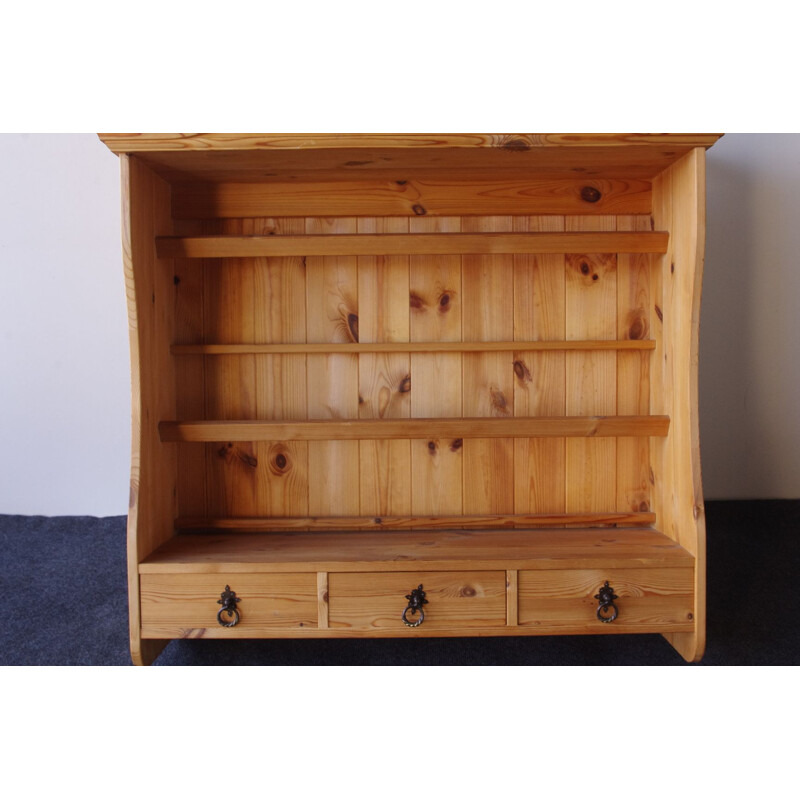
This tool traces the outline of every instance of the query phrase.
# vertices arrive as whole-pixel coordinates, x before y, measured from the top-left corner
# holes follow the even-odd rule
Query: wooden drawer
[[[316,577],[315,573],[207,574],[159,574],[141,574],[141,614],[143,634],[155,637],[196,635],[237,637],[265,629],[315,627],[317,623],[317,596]],[[217,602],[228,584],[241,601],[236,605],[241,619],[235,627],[227,628],[220,625],[216,617],[222,606]],[[204,628],[204,633],[190,633]],[[222,618],[227,621],[227,613]]]
[[[689,631],[693,629],[694,581],[693,568],[593,569],[520,571],[518,578],[518,625],[523,626],[540,626],[550,633],[596,633]],[[615,601],[619,616],[612,622],[602,622],[597,618],[598,601],[595,597],[606,580],[619,598]]]
[[[506,626],[506,577],[503,571],[482,571],[476,572],[336,573],[328,575],[329,622],[330,628],[381,629],[424,633],[444,629],[469,629]],[[409,628],[402,622],[402,614],[408,603],[407,596],[422,583],[428,602],[424,607],[425,620],[419,628]],[[409,619],[414,620],[417,616],[409,615]]]

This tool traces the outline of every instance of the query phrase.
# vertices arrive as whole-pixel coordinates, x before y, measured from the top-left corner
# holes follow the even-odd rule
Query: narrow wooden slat
[[[565,415],[565,352],[573,342],[566,340],[565,301],[565,258],[563,254],[514,256],[514,336],[519,342],[513,354],[514,412],[518,417]],[[516,438],[514,442],[514,506],[516,514],[535,513],[563,513],[565,509],[565,440],[561,438],[533,439]],[[523,230],[559,232],[564,230],[565,218],[558,216],[515,218],[515,226]],[[540,347],[550,342],[530,340],[559,340],[565,348]],[[598,341],[591,344],[592,349],[615,343]]]
[[[527,528],[550,527],[565,524],[608,526],[643,526],[655,522],[655,515],[651,513],[626,513],[603,514],[567,514],[424,516],[343,517],[274,517],[242,518],[180,517],[174,522],[177,530],[199,530],[250,531],[255,532],[301,530],[335,531],[358,530],[422,530]]]
[[[566,261],[566,339],[617,339],[617,283],[616,279],[617,255],[591,252],[568,255]],[[567,512],[610,511],[616,506],[616,443],[615,439],[593,440],[572,438],[566,445],[566,508]],[[616,414],[616,354],[612,352],[571,352],[566,354],[566,414]],[[567,230],[615,230],[615,217],[567,217],[566,224]]]
[[[666,232],[590,232],[524,233],[496,232],[472,233],[402,234],[312,235],[156,237],[157,255],[162,258],[226,258],[358,255],[366,256],[391,255],[465,255],[584,253],[666,253],[669,236]]]
[[[296,150],[303,151],[306,161],[317,151],[348,149],[370,151],[381,148],[403,151],[428,150],[438,158],[453,151],[498,150],[507,153],[526,153],[542,150],[548,159],[555,159],[570,151],[601,147],[613,154],[622,151],[626,157],[631,148],[638,159],[648,158],[648,149],[659,151],[665,148],[711,147],[722,134],[676,133],[528,133],[523,134],[421,133],[206,133],[98,133],[98,137],[115,153],[158,151],[218,151],[249,150],[265,152],[276,151],[282,154]]]
[[[506,622],[508,626],[516,626],[518,623],[518,570],[507,570],[506,575],[506,589],[507,615]]]
[[[407,256],[362,256],[358,258],[359,343],[407,343],[409,338],[409,269]],[[410,442],[406,440],[361,440],[359,444],[360,470],[360,502],[362,515],[408,514],[411,510],[411,465]],[[407,418],[410,414],[411,375],[409,354],[400,349],[381,353],[359,353],[359,397],[358,414],[361,419]],[[396,218],[364,218],[358,220],[358,232],[366,234],[392,234],[408,232],[408,217]]]
[[[202,350],[204,338],[204,271],[190,262],[176,259],[174,263],[174,278],[175,340],[181,344],[202,348],[175,362],[176,410],[179,418],[204,418],[206,414],[204,389],[205,383],[205,361]],[[178,444],[178,459],[177,486],[179,515],[206,514],[206,462],[203,456],[199,458],[195,447],[188,444]],[[174,232],[179,235],[202,233],[202,221],[179,221],[174,224]]]
[[[554,179],[525,176],[508,171],[480,177],[462,172],[451,177],[443,173],[411,174],[402,166],[402,180],[356,175],[349,179],[336,181],[320,180],[320,176],[306,173],[307,179],[274,179],[269,182],[218,182],[210,192],[207,185],[181,182],[176,185],[172,212],[175,218],[213,218],[279,216],[388,216],[518,214],[638,214],[651,212],[651,186],[649,181],[630,178]],[[581,195],[587,186],[598,191],[597,200],[590,203]]]
[[[358,342],[358,295],[357,262],[354,256],[327,256],[306,258],[307,295],[306,300],[307,342]],[[359,446],[357,442],[326,440],[310,441],[308,449],[309,465],[309,514],[359,514]],[[307,355],[308,416],[318,419],[353,418],[358,417],[358,359],[356,355],[340,354]],[[356,234],[356,218],[322,219],[308,218],[305,223],[306,233],[336,238],[341,235]],[[290,429],[281,439],[296,439]]]
[[[409,257],[409,282],[410,338],[412,342],[439,342],[446,346],[458,347],[462,338],[462,294],[461,255],[447,255],[435,257],[417,255]],[[412,475],[412,513],[416,515],[447,514],[461,514],[463,509],[463,447],[458,438],[441,437],[437,435],[411,441]],[[410,358],[412,379],[411,414],[412,418],[458,417],[462,415],[462,356],[459,350],[446,350],[440,351],[412,353]],[[409,229],[414,234],[445,235],[461,232],[461,220],[457,217],[418,217],[409,220]]]
[[[434,437],[455,438],[574,437],[666,436],[669,429],[669,416],[569,416],[565,417],[493,417],[368,420],[349,419],[288,421],[243,420],[229,421],[161,421],[159,428],[162,442],[182,441],[189,442],[233,442],[294,439],[320,442],[383,438],[406,439]]]
[[[619,254],[617,268],[618,307],[617,312],[617,338],[635,341],[650,336],[650,287],[651,257],[645,254]],[[617,440],[617,495],[615,507],[635,511],[650,511],[651,505],[649,438],[631,438],[623,437]],[[646,353],[619,350],[617,354],[617,413],[622,415],[648,413],[650,405],[650,355]],[[650,216],[621,217],[617,218],[617,230],[649,230],[652,224]]]
[[[446,353],[532,351],[618,350],[623,351],[647,351],[655,349],[655,342],[651,340],[622,340],[616,341],[594,340],[559,341],[468,342],[361,342],[357,343],[259,344],[237,344],[173,345],[170,350],[172,355],[304,354],[312,353],[323,354],[348,353],[352,354],[375,353]]]
[[[318,611],[317,628],[326,630],[329,626],[329,604],[328,581],[328,572],[317,572],[317,591]]]
[[[362,571],[414,571],[424,568],[462,569],[551,569],[615,567],[693,566],[693,557],[675,542],[652,528],[583,528],[561,529],[469,531],[334,532],[250,533],[180,533],[140,563],[140,572],[201,572]]]
[[[464,255],[462,259],[462,337],[464,341],[507,341],[514,336],[513,296],[514,292],[513,257],[508,254],[487,256]],[[468,438],[464,436],[463,506],[465,514],[509,514],[514,512],[514,469],[513,440],[509,438]],[[462,399],[464,417],[513,418],[513,371],[511,355],[481,352],[464,354]],[[502,235],[496,231],[509,232],[512,226],[512,217],[463,217],[462,230],[489,236]]]
[[[255,267],[252,259],[232,258],[220,265],[204,262],[204,317],[205,335],[213,341],[228,343],[255,341]],[[245,440],[209,445],[205,453],[207,467],[206,482],[208,514],[258,514],[258,456],[254,442]],[[205,404],[207,418],[226,420],[258,418],[256,394],[256,364],[254,356],[235,357],[222,356],[206,360],[205,379]],[[206,223],[207,229],[219,229],[224,233],[252,233],[253,220],[225,220]]]
[[[306,340],[306,268],[301,257],[253,259],[254,285],[255,337],[258,342],[290,342],[302,348]],[[258,492],[257,499],[261,515],[308,515],[308,444],[304,442],[280,441],[256,443]],[[306,356],[301,353],[255,353],[256,404],[258,417],[262,419],[304,419],[308,417]],[[300,234],[304,233],[304,221],[296,219],[262,219],[253,221],[255,233]]]

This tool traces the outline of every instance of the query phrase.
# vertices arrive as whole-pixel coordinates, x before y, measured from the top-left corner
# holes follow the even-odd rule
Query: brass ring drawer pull
[[[609,623],[614,621],[618,616],[618,609],[614,602],[618,597],[610,586],[608,581],[605,581],[604,585],[594,597],[599,600],[599,605],[597,609],[597,618],[604,623]]]
[[[236,605],[241,599],[237,597],[235,591],[232,591],[227,584],[225,589],[221,594],[220,599],[216,602],[222,606],[217,614],[217,619],[220,625],[224,627],[233,627],[239,623],[240,619],[240,615]],[[223,612],[227,612],[229,619],[227,622],[222,619]]]
[[[406,598],[409,602],[402,615],[402,619],[405,625],[409,627],[417,627],[424,622],[424,614],[423,605],[429,603],[421,583],[416,590],[415,588]],[[410,611],[412,617],[418,613],[420,618],[412,622],[408,619],[407,615]]]

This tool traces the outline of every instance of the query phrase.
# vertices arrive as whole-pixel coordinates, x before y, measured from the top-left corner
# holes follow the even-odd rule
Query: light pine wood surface
[[[512,635],[661,632],[688,661],[702,658],[705,636],[705,538],[697,418],[697,345],[704,231],[704,151],[718,135],[560,134],[102,134],[109,147],[123,154],[123,248],[131,334],[133,432],[128,551],[133,662],[151,662],[166,639],[184,637]],[[233,580],[242,599],[242,624],[228,630],[216,624],[219,594]],[[421,582],[430,593],[424,626],[410,629],[400,619],[406,595]],[[610,625],[597,621],[595,593],[609,579],[620,597],[620,618]]]

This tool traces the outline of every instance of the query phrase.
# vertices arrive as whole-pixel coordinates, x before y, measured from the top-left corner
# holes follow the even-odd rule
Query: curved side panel
[[[130,637],[132,659],[135,664],[151,663],[165,643],[142,642],[140,634],[139,562],[171,536],[175,515],[175,446],[160,444],[157,427],[160,419],[171,418],[175,415],[174,377],[169,348],[172,338],[173,279],[171,262],[156,259],[154,237],[171,233],[169,186],[132,157],[122,155],[121,160],[122,215],[122,248],[128,312],[131,361],[132,415],[131,470],[127,538]]]
[[[653,184],[655,228],[670,231],[669,250],[659,265],[660,271],[654,277],[659,289],[654,299],[660,327],[656,350],[651,413],[668,414],[671,418],[670,432],[665,440],[653,440],[653,467],[656,485],[656,512],[660,529],[695,556],[695,632],[664,635],[687,661],[699,661],[705,649],[706,587],[706,535],[700,459],[698,409],[698,358],[699,324],[705,236],[705,151],[699,148],[689,153],[663,173]]]

